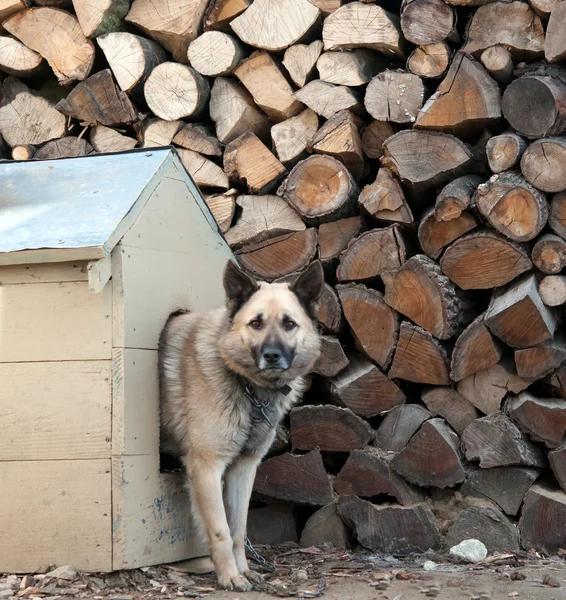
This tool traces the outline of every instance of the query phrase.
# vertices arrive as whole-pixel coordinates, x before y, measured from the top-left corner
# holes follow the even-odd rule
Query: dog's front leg
[[[250,570],[248,564],[245,553],[245,541],[249,503],[257,468],[261,458],[255,456],[239,456],[226,472],[224,496],[227,514],[234,544],[234,553],[238,570],[252,581],[258,584],[262,579],[261,575]]]
[[[204,526],[210,545],[212,559],[214,563],[219,584],[226,589],[244,591],[251,589],[251,584],[239,571],[234,555],[233,542],[224,506],[222,490],[222,476],[226,465],[219,460],[212,460],[192,459],[189,465],[189,473],[191,484],[194,507]]]

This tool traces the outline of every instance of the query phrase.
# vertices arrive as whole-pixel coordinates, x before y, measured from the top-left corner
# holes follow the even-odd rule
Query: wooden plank
[[[63,459],[109,458],[111,449],[111,403],[112,399],[111,380],[111,361],[76,361],[21,363],[0,363],[0,458],[5,461]]]
[[[111,358],[111,347],[112,285],[107,285],[101,294],[90,295],[86,282],[65,282],[0,286],[0,362],[26,362],[68,360],[98,360]]]
[[[88,280],[86,262],[64,262],[63,263],[49,264],[49,263],[6,266],[0,267],[0,285],[32,283],[39,283],[62,282],[84,281]]]
[[[100,259],[107,255],[103,246],[90,246],[81,248],[47,248],[17,251],[13,252],[0,253],[0,266],[9,265],[65,262],[76,261],[84,261]]]
[[[89,285],[89,293],[98,293],[101,291],[112,276],[112,266],[111,257],[108,256],[96,261],[90,261],[87,266],[88,279]]]
[[[111,552],[111,486],[110,459],[91,460],[21,461],[0,462],[0,480],[2,487],[0,501],[0,572],[30,573],[47,564],[64,565],[70,564],[79,569],[87,571],[112,571]]]

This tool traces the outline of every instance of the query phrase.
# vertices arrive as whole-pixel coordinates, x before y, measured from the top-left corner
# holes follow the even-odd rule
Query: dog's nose
[[[280,361],[281,357],[281,352],[276,348],[268,348],[263,351],[263,358],[268,364],[272,365],[276,364]]]
[[[256,358],[258,367],[262,370],[275,368],[278,369],[287,369],[290,367],[292,360],[292,353],[284,347],[281,343],[275,342],[266,342],[260,349]]]

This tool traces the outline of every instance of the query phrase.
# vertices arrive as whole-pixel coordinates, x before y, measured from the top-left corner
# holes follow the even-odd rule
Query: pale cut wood
[[[548,221],[551,230],[559,236],[566,240],[566,192],[559,192],[553,196],[550,205],[550,211]]]
[[[209,156],[222,156],[223,153],[221,145],[218,140],[214,137],[206,126],[195,124],[187,124],[178,131],[174,136],[172,140],[174,144],[193,151]]]
[[[310,108],[319,115],[327,119],[331,117],[339,111],[348,109],[359,112],[360,108],[359,100],[356,94],[349,88],[345,86],[339,86],[317,79],[308,83],[302,88],[293,94],[295,98]]]
[[[23,160],[30,160],[35,154],[37,150],[35,146],[27,144],[29,145],[22,145],[14,146],[11,153],[12,159],[20,161]]]
[[[231,21],[230,26],[242,41],[249,45],[262,49],[275,52],[283,50],[302,39],[316,22],[320,14],[319,9],[306,0],[288,0],[284,3],[274,3],[269,0],[255,0],[247,10]],[[267,22],[270,26],[266,27]]]
[[[84,156],[93,153],[93,147],[84,139],[71,136],[49,142],[41,148],[35,153],[34,158],[38,160],[50,160],[62,158],[68,158]]]
[[[292,80],[297,87],[301,88],[313,77],[317,61],[323,49],[323,43],[319,40],[315,40],[310,45],[298,44],[290,46],[285,52],[282,63],[288,72]]]
[[[560,237],[553,234],[544,234],[538,239],[533,247],[531,257],[535,266],[543,272],[549,274],[558,274],[566,265],[566,241]]]
[[[501,45],[496,45],[488,48],[481,53],[480,58],[481,63],[493,78],[496,81],[502,86],[506,86],[513,78],[513,71],[514,67],[511,54],[505,46]]]
[[[383,154],[383,142],[395,133],[395,130],[389,122],[372,120],[370,124],[362,130],[362,147],[365,154],[370,158],[380,158]]]
[[[374,119],[404,124],[414,122],[424,103],[425,91],[423,81],[415,74],[390,70],[386,70],[374,77],[367,87],[365,95],[364,104],[368,112]]]
[[[153,118],[143,120],[138,135],[139,142],[142,148],[158,147],[170,145],[177,132],[185,125],[182,121],[169,121]]]
[[[316,66],[321,80],[338,85],[351,86],[359,86],[367,84],[378,72],[386,68],[386,61],[373,51],[361,48],[350,51],[342,51],[324,52],[317,61]]]
[[[553,485],[543,484],[534,484],[526,495],[519,524],[522,546],[526,549],[536,548],[548,555],[554,555],[563,547],[563,530],[562,525],[566,517],[566,494],[555,489]]]
[[[321,13],[326,16],[330,14],[342,6],[345,0],[309,0],[313,5],[320,9]]]
[[[538,189],[544,192],[559,192],[566,189],[566,173],[564,169],[564,162],[566,159],[566,137],[554,137],[537,140],[528,147],[523,154],[521,160],[521,170],[525,178],[534,186]]]
[[[4,28],[22,42],[25,46],[41,55],[50,65],[61,84],[66,85],[76,81],[82,81],[88,76],[93,66],[95,53],[94,46],[84,35],[78,22],[74,16],[67,12],[55,9],[42,7],[20,11],[3,23]],[[53,31],[57,31],[58,35],[53,35]]]
[[[422,393],[421,398],[433,416],[440,416],[447,421],[450,426],[459,434],[463,432],[465,428],[479,416],[478,413],[472,403],[458,392],[450,387],[434,387],[426,390]]]
[[[26,78],[36,74],[42,64],[43,59],[41,55],[28,48],[16,39],[6,36],[0,36],[0,69],[5,72],[16,77]]]
[[[440,193],[436,198],[434,211],[435,217],[438,221],[448,221],[452,219],[457,219],[465,209],[472,206],[473,195],[478,186],[486,180],[478,175],[464,175],[454,180],[443,188]]]
[[[390,458],[395,454],[403,450],[413,436],[432,415],[425,408],[418,404],[403,404],[393,409],[386,414],[376,432],[375,445],[383,451],[387,452]]]
[[[554,307],[555,306],[560,306],[566,303],[566,276],[560,275],[546,276],[539,282],[539,293],[542,300],[546,306]]]
[[[544,19],[548,19],[552,11],[562,0],[530,0],[529,3],[537,14],[538,14]]]
[[[175,61],[183,63],[187,62],[187,50],[190,42],[197,38],[207,4],[207,0],[161,0],[157,3],[153,0],[134,0],[125,20],[137,27],[171,53]]]
[[[130,5],[130,0],[99,0],[95,3],[90,2],[90,0],[72,0],[76,15],[84,34],[88,38],[96,38],[100,35],[115,31],[121,27],[121,22],[128,12]]]
[[[322,342],[320,356],[313,370],[313,372],[324,377],[334,377],[347,367],[350,361],[345,354],[340,341],[334,336],[323,335],[321,338]]]
[[[250,93],[240,84],[227,78],[218,77],[215,80],[210,93],[210,102],[209,106],[210,116],[216,127],[216,135],[219,141],[224,144],[228,143],[247,131],[252,131],[261,139],[265,139],[269,136],[270,124],[267,116],[256,107]]]
[[[324,21],[322,36],[325,50],[344,50],[363,47],[378,51],[392,58],[403,58],[403,39],[397,17],[389,13],[379,6],[354,2],[343,6],[327,17]],[[357,22],[365,26],[356,26]]]
[[[253,0],[211,0],[209,3],[205,13],[203,27],[204,31],[215,30],[229,30],[229,23],[249,7]]]
[[[523,392],[517,396],[510,398],[506,404],[505,411],[523,433],[527,434],[532,440],[544,443],[547,448],[556,448],[562,445],[566,438],[566,400],[554,398],[538,398],[527,392]]]
[[[319,256],[323,266],[330,265],[334,266],[343,250],[347,247],[350,241],[361,233],[364,224],[360,216],[356,216],[327,223],[321,224],[318,229]]]
[[[228,231],[234,218],[236,202],[235,195],[228,193],[220,195],[205,196],[206,202],[221,230],[224,234]]]
[[[138,143],[136,139],[124,135],[113,129],[100,125],[98,125],[90,131],[90,142],[96,151],[105,153],[110,152],[122,152],[130,150],[137,146]]]
[[[239,196],[236,201],[242,212],[237,222],[225,235],[226,240],[234,250],[246,245],[265,241],[274,237],[293,232],[305,230],[306,226],[297,214],[284,200],[277,196]]]
[[[305,107],[293,97],[293,89],[283,75],[280,65],[269,53],[262,51],[256,51],[248,58],[242,60],[234,71],[236,76],[251,94],[255,102],[267,115],[271,121],[278,123],[299,114]]]
[[[461,136],[466,136],[481,132],[485,128],[497,123],[501,116],[501,97],[498,85],[493,80],[482,65],[460,51],[455,57],[445,78],[439,86],[436,92],[427,101],[416,118],[415,127],[423,129],[431,129]]]
[[[390,169],[383,167],[378,172],[375,181],[371,184],[365,186],[359,196],[358,201],[361,208],[367,213],[376,219],[381,221],[405,224],[412,224],[414,220],[413,216],[404,194],[403,189],[399,182],[393,175]]]
[[[236,38],[228,34],[218,31],[210,31],[204,33],[191,42],[188,49],[188,58],[192,67],[198,72],[205,76],[219,76],[231,74],[240,60],[244,57],[245,52],[243,47]]]
[[[458,35],[454,36],[456,21],[456,16],[453,9],[441,0],[404,0],[401,6],[401,28],[406,39],[417,45],[425,45],[439,43],[449,38],[457,38],[451,41],[458,41]]]
[[[490,169],[495,173],[500,173],[512,168],[518,164],[524,151],[527,147],[527,141],[521,136],[515,133],[510,132],[491,137],[486,144],[486,153]]]
[[[144,83],[154,68],[167,60],[166,54],[160,46],[151,40],[126,32],[115,32],[97,37],[97,42],[104,54],[115,78],[122,91],[129,92]]]
[[[210,160],[196,152],[182,148],[178,148],[177,151],[183,165],[191,175],[193,179],[198,186],[226,189],[230,187],[227,175],[220,167]]]
[[[566,25],[566,5],[560,2],[554,5],[547,24],[544,47],[545,57],[546,61],[550,63],[558,63],[563,62],[566,57],[566,42],[564,39],[564,28]]]
[[[408,58],[407,67],[411,72],[420,77],[427,78],[437,78],[442,76],[448,68],[451,54],[450,49],[445,42],[435,43],[436,44],[425,45],[416,48]]]
[[[7,19],[14,14],[28,7],[28,3],[24,0],[0,0],[0,30],[4,31],[1,24]],[[40,4],[37,1],[36,4]]]
[[[318,130],[319,122],[318,114],[308,108],[298,115],[290,118],[275,125],[271,129],[271,135],[273,142],[274,148],[279,159],[286,167],[290,167],[300,160],[306,158],[308,145]]]
[[[306,523],[301,535],[300,542],[300,547],[318,546],[322,544],[329,544],[334,548],[347,548],[349,544],[349,532],[347,527],[337,512],[336,504],[330,504],[323,507],[313,514]]]
[[[418,229],[418,237],[421,248],[430,258],[437,259],[441,254],[444,248],[457,239],[466,233],[477,227],[478,223],[474,216],[467,211],[461,212],[458,217],[452,219],[447,221],[437,220],[435,216],[435,209],[432,208],[422,216]]]

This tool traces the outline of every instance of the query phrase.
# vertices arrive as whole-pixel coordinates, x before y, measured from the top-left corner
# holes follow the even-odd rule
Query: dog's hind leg
[[[229,526],[223,501],[222,486],[222,477],[226,464],[218,459],[206,460],[193,457],[188,464],[192,495],[192,501],[196,512],[201,520],[209,540],[211,552],[219,584],[226,589],[231,590],[245,591],[250,590],[252,586],[245,576],[240,573],[236,563],[233,549],[234,545]]]
[[[258,584],[262,579],[261,575],[250,570],[245,553],[245,541],[247,525],[247,519],[249,504],[256,472],[260,459],[256,456],[240,455],[228,469],[225,476],[225,484],[224,495],[226,510],[234,544],[234,553],[238,570],[252,581]]]

